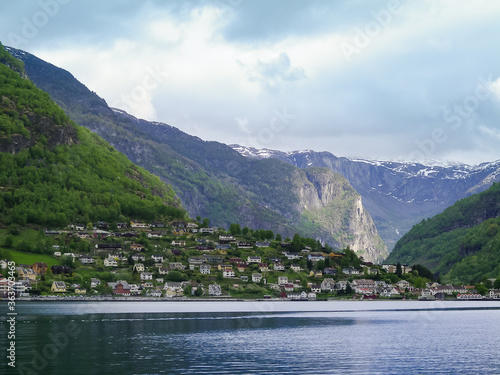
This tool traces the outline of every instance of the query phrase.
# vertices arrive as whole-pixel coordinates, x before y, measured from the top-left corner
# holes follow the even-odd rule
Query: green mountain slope
[[[396,245],[386,262],[410,264],[419,263],[438,273],[443,276],[445,281],[473,283],[479,281],[484,277],[500,277],[500,234],[498,230],[500,209],[500,183],[495,183],[488,190],[459,201],[439,215],[415,225]]]
[[[5,224],[16,223],[22,225],[33,224],[51,227],[62,227],[72,222],[86,223],[101,220],[112,222],[134,219],[152,220],[167,217],[182,218],[186,214],[173,190],[158,178],[134,164],[99,137],[88,130],[74,124],[59,106],[55,104],[46,93],[35,87],[31,81],[23,78],[22,63],[5,57],[6,51],[0,46],[0,81],[0,222]]]

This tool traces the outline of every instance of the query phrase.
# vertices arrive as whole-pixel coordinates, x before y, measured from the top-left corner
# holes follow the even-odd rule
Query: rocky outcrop
[[[379,236],[373,220],[363,206],[361,197],[353,188],[345,178],[325,168],[310,168],[304,170],[305,181],[298,180],[297,193],[299,197],[299,209],[302,219],[300,226],[303,231],[309,231],[311,236],[333,243],[340,248],[349,247],[366,261],[371,262],[380,262],[388,256],[387,248]]]

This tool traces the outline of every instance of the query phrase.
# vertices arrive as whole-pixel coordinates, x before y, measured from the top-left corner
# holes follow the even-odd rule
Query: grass
[[[23,264],[31,265],[31,264],[39,262],[44,262],[50,267],[54,265],[59,265],[59,261],[51,256],[50,255],[30,253],[26,253],[14,250],[6,250],[10,255],[10,259],[16,263],[16,265]]]

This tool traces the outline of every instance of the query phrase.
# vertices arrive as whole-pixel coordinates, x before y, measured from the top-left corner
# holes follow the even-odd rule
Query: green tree
[[[479,284],[475,285],[475,288],[478,293],[484,296],[489,292],[488,288],[483,284]]]
[[[4,242],[3,246],[7,248],[12,248],[14,241],[14,236],[12,234],[8,234],[10,235],[7,235],[4,241]]]
[[[277,233],[279,234],[276,234],[275,240],[279,242],[282,242],[282,238],[281,234]]]

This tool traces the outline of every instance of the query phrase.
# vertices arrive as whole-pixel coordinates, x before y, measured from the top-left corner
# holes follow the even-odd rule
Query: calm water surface
[[[325,302],[59,302],[26,302],[17,304],[16,347],[16,368],[14,372],[5,365],[6,357],[2,354],[0,373],[43,374],[351,374],[500,374],[500,302],[448,302],[390,301],[344,302]],[[0,347],[5,354],[7,347],[6,305],[0,306],[3,318],[0,322]]]

